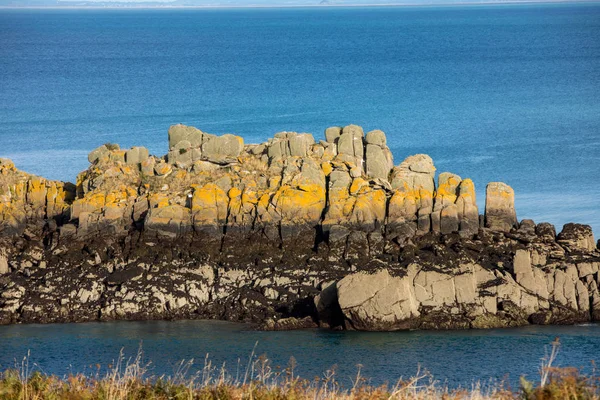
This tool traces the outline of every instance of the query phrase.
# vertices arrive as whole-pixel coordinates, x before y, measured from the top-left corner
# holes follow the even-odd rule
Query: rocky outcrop
[[[600,320],[600,254],[589,226],[568,223],[558,235],[552,225],[525,220],[517,223],[513,190],[504,183],[490,183],[486,189],[485,214],[479,215],[473,181],[448,172],[437,173],[431,157],[421,154],[411,155],[395,167],[383,132],[376,130],[366,133],[357,126],[327,128],[324,140],[317,141],[310,133],[281,132],[264,144],[244,144],[243,138],[228,134],[218,136],[179,124],[169,129],[169,153],[163,157],[151,155],[142,146],[125,150],[114,144],[104,144],[89,154],[90,167],[78,175],[75,184],[51,181],[18,171],[10,160],[0,159],[0,323],[172,318],[212,318],[263,323],[264,329],[286,329],[315,326],[367,330],[475,328]]]
[[[517,218],[514,203],[514,192],[512,188],[504,183],[500,182],[492,182],[487,185],[486,190],[485,217],[485,227],[495,230],[504,231],[508,231],[517,226]]]
[[[339,313],[335,317],[338,324],[347,329],[378,330],[391,330],[415,328],[484,328],[514,326],[530,323],[544,324],[559,323],[572,323],[590,321],[598,310],[597,298],[599,262],[576,263],[563,266],[556,264],[534,265],[530,250],[520,249],[515,252],[512,263],[507,270],[489,268],[476,263],[461,263],[450,269],[436,269],[432,266],[423,267],[421,263],[412,263],[404,270],[392,270],[397,276],[392,276],[389,269],[382,269],[372,274],[361,272],[348,275],[336,283],[337,297],[330,300],[331,304],[339,303],[339,307],[321,308],[321,319],[330,318],[331,310],[335,309]]]

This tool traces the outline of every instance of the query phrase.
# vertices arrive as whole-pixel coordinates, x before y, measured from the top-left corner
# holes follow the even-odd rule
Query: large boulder
[[[93,164],[94,163],[98,160],[108,155],[110,152],[109,148],[105,145],[102,145],[91,151],[88,155],[88,161]]]
[[[556,241],[563,247],[569,251],[585,251],[590,252],[596,249],[594,237],[591,226],[587,225],[572,223],[564,224],[563,230],[558,235]]]
[[[371,177],[382,179],[387,181],[390,173],[393,167],[393,156],[386,144],[386,138],[385,133],[379,130],[375,130],[368,133],[366,137],[366,152],[365,156],[366,168],[366,174]]]
[[[269,159],[274,160],[284,159],[288,157],[306,157],[309,153],[311,147],[315,142],[314,138],[311,134],[305,133],[299,134],[295,132],[281,132],[276,134],[274,138],[270,142],[268,146],[267,152]]]
[[[125,158],[126,163],[130,165],[136,165],[140,164],[146,160],[147,160],[149,156],[149,152],[147,148],[143,147],[133,147],[126,151]]]
[[[339,306],[348,323],[349,327],[360,330],[380,331],[405,329],[410,328],[412,319],[419,316],[418,306],[415,298],[414,289],[408,277],[392,277],[387,270],[382,270],[372,274],[362,272],[348,275],[336,284]]]
[[[364,170],[364,131],[360,126],[354,125],[350,125],[343,128],[341,134],[337,140],[337,159],[341,161],[348,162],[360,170]]]
[[[501,182],[492,182],[487,185],[486,190],[485,215],[485,226],[490,229],[505,232],[507,232],[518,225],[514,202],[514,190],[506,184]]]
[[[202,158],[214,163],[229,163],[235,161],[236,159],[241,153],[244,147],[244,141],[242,137],[229,134],[225,134],[221,136],[213,136],[203,143],[202,148]]]
[[[169,149],[174,149],[179,143],[184,141],[189,143],[189,147],[197,148],[201,146],[203,142],[203,137],[204,133],[195,127],[187,126],[181,124],[177,124],[170,127],[168,133],[169,145]]]
[[[325,130],[325,134],[326,140],[329,143],[336,143],[342,132],[342,128],[340,127],[330,127]]]

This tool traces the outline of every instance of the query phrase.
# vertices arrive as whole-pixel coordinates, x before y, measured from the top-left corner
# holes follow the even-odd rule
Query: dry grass
[[[292,358],[288,367],[282,370],[275,370],[265,356],[255,357],[253,352],[245,366],[232,375],[223,366],[215,367],[207,357],[202,368],[196,373],[190,373],[194,366],[193,360],[181,362],[173,376],[151,376],[148,372],[149,364],[143,364],[141,349],[135,359],[124,360],[123,353],[104,375],[73,375],[65,377],[48,376],[37,371],[31,372],[27,356],[17,368],[5,371],[0,378],[0,400],[81,399],[131,400],[137,399],[229,399],[267,400],[336,399],[342,400],[377,399],[460,400],[507,399],[546,400],[557,399],[600,399],[598,380],[593,376],[582,376],[577,369],[569,368],[557,368],[552,365],[560,344],[556,341],[547,357],[543,358],[540,370],[540,383],[536,385],[523,379],[519,391],[511,391],[502,384],[484,388],[478,384],[469,389],[450,389],[437,383],[428,373],[419,371],[413,378],[398,381],[394,386],[372,386],[361,376],[360,367],[351,388],[342,388],[336,379],[335,369],[327,370],[320,379],[308,380],[299,378],[295,373],[295,362]]]

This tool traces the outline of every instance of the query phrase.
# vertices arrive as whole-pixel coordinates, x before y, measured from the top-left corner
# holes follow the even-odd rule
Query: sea
[[[156,156],[167,153],[167,130],[171,124],[184,123],[214,134],[233,133],[244,136],[246,143],[259,143],[281,131],[311,132],[319,140],[328,126],[354,124],[385,131],[396,165],[411,154],[428,153],[440,172],[449,171],[474,180],[482,213],[486,182],[503,181],[515,188],[517,216],[555,224],[558,228],[571,221],[589,224],[600,233],[600,3],[541,4],[403,7],[348,7],[174,10],[131,9],[117,10],[0,10],[0,157],[10,157],[21,170],[53,179],[75,181],[77,173],[87,168],[87,152],[106,142],[146,146]],[[594,325],[570,327],[532,327],[491,331],[370,333],[313,331],[283,332],[255,332],[233,323],[197,322],[146,322],[0,327],[0,368],[22,363],[26,355],[33,366],[49,373],[91,372],[96,364],[106,366],[119,356],[120,350],[133,357],[140,345],[158,374],[171,372],[181,360],[193,358],[202,365],[207,354],[216,366],[224,363],[234,371],[257,354],[265,354],[278,365],[286,366],[291,356],[296,357],[299,372],[306,377],[320,376],[337,364],[337,376],[348,381],[362,364],[362,374],[379,384],[414,375],[420,366],[447,384],[469,386],[475,380],[506,379],[515,386],[520,375],[536,378],[541,358],[555,335],[561,338],[560,364],[586,368],[600,356],[600,327]]]
[[[350,388],[359,374],[371,385],[395,384],[401,379],[406,380],[416,376],[424,376],[423,385],[433,379],[441,386],[471,388],[478,383],[485,387],[497,387],[502,384],[513,389],[518,389],[520,376],[539,384],[541,363],[549,356],[552,342],[559,338],[558,356],[552,365],[558,367],[574,367],[585,374],[594,375],[596,367],[594,361],[600,360],[600,325],[568,326],[534,326],[504,329],[449,331],[359,332],[335,332],[327,330],[307,330],[280,332],[266,332],[251,330],[247,325],[214,321],[147,321],[65,324],[0,326],[0,370],[15,368],[24,371],[39,371],[60,376],[78,373],[94,376],[103,376],[113,367],[133,362],[140,352],[140,365],[146,367],[148,377],[173,376],[184,370],[190,377],[211,369],[213,378],[224,368],[230,378],[241,380],[250,366],[262,359],[267,360],[273,371],[283,373],[293,367],[294,375],[310,380],[316,378],[325,379],[330,373],[342,388]]]

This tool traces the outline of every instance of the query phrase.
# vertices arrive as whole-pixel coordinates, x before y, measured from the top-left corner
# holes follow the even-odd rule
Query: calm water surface
[[[97,364],[105,366],[113,362],[122,348],[127,357],[134,357],[141,343],[146,361],[151,361],[153,374],[173,374],[179,361],[195,359],[197,369],[201,369],[207,354],[214,365],[220,366],[224,363],[234,376],[239,366],[244,370],[255,346],[255,355],[265,354],[277,366],[287,366],[291,356],[297,360],[297,373],[306,378],[320,376],[336,364],[336,375],[342,384],[349,385],[351,378],[356,376],[357,364],[362,365],[362,374],[371,378],[372,383],[394,382],[401,376],[408,377],[415,374],[419,366],[431,372],[435,378],[452,386],[468,386],[475,380],[483,381],[507,379],[513,385],[517,385],[518,376],[525,375],[532,379],[538,379],[538,368],[546,346],[558,335],[562,344],[556,365],[581,367],[590,372],[592,360],[600,360],[600,326],[594,325],[567,327],[529,327],[514,329],[435,332],[424,331],[377,333],[337,332],[314,330],[283,332],[262,332],[250,331],[243,325],[221,322],[198,321],[154,322],[133,322],[5,326],[0,327],[0,368],[13,367],[30,351],[30,363],[45,372],[62,375],[73,372],[94,372]]]
[[[432,155],[439,171],[450,171],[475,180],[482,205],[484,185],[500,179],[515,187],[518,216],[561,225],[569,220],[591,223],[597,234],[600,230],[600,188],[597,184],[600,166],[600,4],[439,7],[144,11],[0,11],[0,156],[13,158],[21,169],[53,178],[74,181],[76,174],[87,167],[86,153],[108,140],[125,146],[144,145],[159,156],[167,152],[167,128],[176,122],[191,124],[211,133],[239,133],[249,142],[261,142],[281,130],[308,131],[320,138],[326,126],[354,123],[385,130],[397,164],[408,155],[423,152]]]

